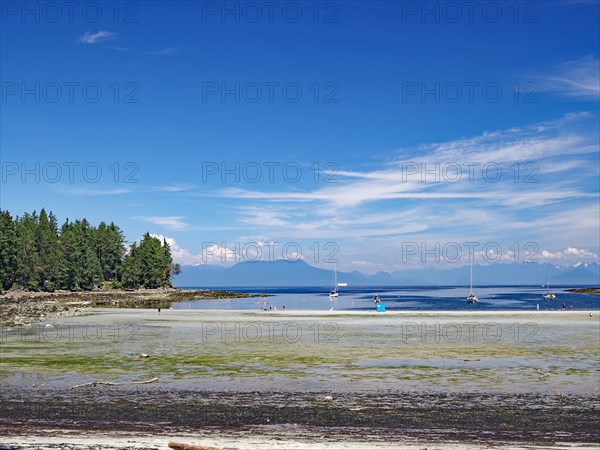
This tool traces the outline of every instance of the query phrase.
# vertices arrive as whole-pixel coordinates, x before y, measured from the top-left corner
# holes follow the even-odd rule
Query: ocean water
[[[265,298],[249,298],[217,300],[203,300],[174,303],[172,309],[207,309],[255,310],[272,307],[281,310],[285,304],[286,310],[330,310],[363,311],[375,310],[373,296],[378,294],[387,311],[412,311],[435,310],[460,311],[478,310],[483,311],[536,310],[538,304],[540,310],[562,310],[563,303],[567,312],[572,305],[574,310],[600,310],[600,295],[571,293],[564,290],[568,287],[552,287],[558,299],[551,301],[542,298],[546,291],[541,287],[521,286],[493,286],[477,287],[476,292],[480,301],[474,305],[467,303],[468,287],[397,287],[388,287],[366,287],[340,288],[338,298],[331,300],[328,295],[329,289],[325,287],[261,287],[213,288],[225,290],[269,295]],[[186,287],[190,289],[203,289],[200,287]]]

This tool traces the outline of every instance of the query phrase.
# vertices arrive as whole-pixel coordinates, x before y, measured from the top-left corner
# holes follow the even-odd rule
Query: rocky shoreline
[[[225,299],[254,297],[258,294],[252,294],[228,291],[200,290],[188,290],[172,288],[124,290],[119,289],[71,292],[73,291],[38,292],[13,289],[0,294],[0,326],[17,326],[46,320],[58,317],[67,317],[85,314],[92,308],[147,308],[154,307],[168,308],[172,302],[208,299]]]
[[[600,294],[600,287],[595,287],[591,288],[580,288],[566,289],[567,292],[579,293],[588,294]]]

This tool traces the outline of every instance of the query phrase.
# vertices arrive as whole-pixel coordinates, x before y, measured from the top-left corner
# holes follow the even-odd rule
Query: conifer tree
[[[0,210],[0,290],[6,289],[10,289],[16,280],[18,269],[18,242],[15,223],[12,218],[9,212]]]
[[[102,272],[104,281],[116,280],[118,275],[119,269],[125,254],[124,237],[119,227],[112,223],[107,226],[105,222],[101,222],[96,230],[96,249]]]
[[[40,289],[40,277],[41,267],[38,253],[36,250],[35,236],[38,219],[37,213],[34,211],[31,215],[27,213],[17,220],[16,228],[18,241],[18,262],[17,279],[22,286],[28,289],[36,291]]]
[[[131,246],[123,261],[121,279],[123,287],[127,289],[136,289],[140,287],[141,281],[141,268],[139,264],[138,249],[137,244],[134,242]]]
[[[39,221],[35,230],[35,245],[39,260],[40,268],[37,281],[39,286],[45,290],[52,291],[57,288],[62,284],[62,276],[64,272],[64,265],[62,255],[59,246],[59,240],[56,219],[51,213],[49,217],[43,208],[40,212]]]
[[[74,290],[83,289],[88,290],[96,287],[102,278],[101,266],[96,253],[93,232],[87,220],[83,219],[72,223],[66,222],[63,226],[61,232],[61,239],[66,262],[66,288]]]

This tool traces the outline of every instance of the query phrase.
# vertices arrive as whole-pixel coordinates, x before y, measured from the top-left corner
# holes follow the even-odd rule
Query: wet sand
[[[2,409],[0,442],[31,442],[10,434],[43,436],[45,428],[64,438],[62,429],[74,430],[73,439],[108,430],[128,430],[133,434],[159,440],[144,448],[166,448],[165,432],[170,441],[187,432],[188,441],[223,448],[342,448],[417,448],[425,442],[441,448],[484,448],[483,444],[519,443],[523,444],[600,443],[599,311],[507,312],[426,312],[220,311],[144,310],[95,310],[91,315],[2,330],[1,361]],[[108,381],[119,385],[92,385],[70,389],[75,385],[95,381]],[[131,384],[157,377],[152,384]],[[214,432],[203,441],[208,426]]]

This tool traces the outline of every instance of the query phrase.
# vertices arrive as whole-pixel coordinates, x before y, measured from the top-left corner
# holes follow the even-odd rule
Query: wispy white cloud
[[[594,203],[578,206],[572,206],[568,208],[556,208],[556,210],[551,210],[551,214],[540,215],[532,220],[521,220],[521,230],[533,230],[537,236],[537,241],[542,241],[549,247],[559,248],[566,245],[575,246],[586,246],[596,248],[600,247],[600,238],[598,231],[600,228],[600,206],[597,201]]]
[[[97,44],[107,42],[117,37],[118,33],[102,30],[96,32],[88,31],[79,36],[77,43],[88,44]],[[142,55],[149,55],[166,56],[171,55],[177,52],[177,48],[173,47],[169,47],[152,50],[140,50],[135,48],[120,46],[107,46],[109,49],[122,52],[136,53]]]
[[[124,47],[107,46],[109,47],[107,48],[114,50],[124,52],[134,52],[135,50],[135,49]]]
[[[159,225],[171,230],[183,230],[189,228],[189,224],[185,222],[183,217],[179,216],[137,216],[132,218],[141,220],[157,225]]]
[[[594,137],[564,129],[569,123],[587,116],[566,116],[559,121],[540,123],[528,127],[483,133],[479,136],[421,146],[418,150],[419,159],[406,159],[400,156],[378,168],[365,171],[339,171],[340,183],[304,191],[292,190],[266,191],[232,188],[221,190],[218,195],[231,198],[277,202],[323,204],[323,210],[334,211],[345,208],[354,208],[365,204],[414,199],[483,200],[489,205],[493,204],[524,208],[574,198],[588,198],[594,195],[583,190],[581,185],[573,185],[571,177],[563,176],[575,167],[581,167],[580,173],[582,177],[595,175],[590,170],[589,156],[597,153]],[[545,164],[549,164],[550,172],[545,172]],[[546,178],[553,173],[551,184]]]
[[[564,160],[562,161],[549,161],[544,163],[544,174],[561,173],[578,170],[585,168],[587,162],[580,160]]]
[[[115,37],[117,33],[106,31],[100,31],[94,32],[88,31],[83,34],[79,37],[79,42],[86,44],[95,44],[107,41]]]
[[[188,191],[194,188],[194,185],[185,183],[175,183],[175,184],[159,186],[154,186],[152,189],[156,191],[167,192],[179,192]]]
[[[151,50],[145,51],[133,48],[127,47],[108,46],[109,49],[118,51],[123,52],[127,52],[134,53],[142,55],[149,55],[166,56],[171,55],[177,52],[177,48],[167,48],[156,50]]]
[[[550,75],[539,76],[541,90],[549,91],[553,91],[565,96],[596,101],[600,100],[600,60],[596,57],[588,57],[577,60],[568,61],[561,64],[549,73]]]
[[[273,210],[257,207],[248,207],[246,208],[241,208],[240,211],[239,222],[247,224],[267,227],[271,228],[276,227],[288,227],[293,224],[287,219],[291,216],[282,209],[277,210]]]
[[[131,190],[126,188],[120,188],[106,189],[98,188],[76,187],[60,187],[59,190],[60,192],[68,194],[88,196],[104,196],[119,195],[126,194],[131,192]]]

